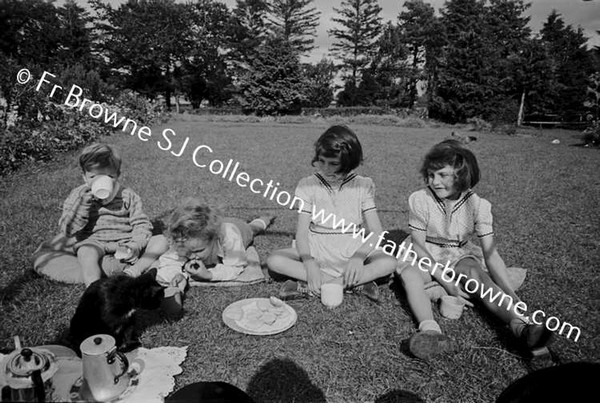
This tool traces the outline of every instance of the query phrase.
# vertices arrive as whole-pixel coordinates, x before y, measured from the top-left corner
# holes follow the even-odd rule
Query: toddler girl
[[[465,283],[472,279],[468,288],[471,293],[477,284],[477,289],[473,294],[492,313],[509,325],[515,336],[521,339],[526,346],[532,349],[544,345],[552,334],[543,326],[529,324],[528,319],[516,312],[510,304],[521,302],[509,283],[506,267],[496,248],[492,223],[491,204],[470,190],[478,183],[480,175],[476,157],[456,140],[446,140],[436,145],[427,153],[420,171],[427,186],[409,196],[409,227],[412,233],[405,241],[417,254],[418,259],[428,258],[431,263],[427,272],[427,265],[412,264],[417,260],[400,261],[397,271],[404,285],[410,307],[419,325],[419,331],[409,340],[409,349],[416,357],[427,358],[449,347],[448,338],[441,333],[440,327],[433,317],[430,300],[425,290],[433,281],[442,286],[449,295],[457,296],[470,305],[466,300]],[[511,297],[492,301],[488,298],[481,298],[482,292],[490,289],[495,296],[499,292]],[[473,244],[470,239],[474,233],[480,239],[481,247]],[[452,268],[453,272],[447,269],[444,275],[444,267]]]
[[[362,230],[373,239],[383,231],[374,202],[374,185],[372,179],[358,175],[353,171],[362,163],[363,157],[361,144],[352,130],[344,126],[332,126],[323,133],[315,144],[315,153],[312,163],[318,169],[314,174],[301,180],[296,189],[295,195],[302,202],[299,208],[296,236],[296,247],[274,251],[267,261],[270,270],[307,283],[301,283],[291,280],[285,282],[280,292],[280,298],[287,299],[304,296],[309,293],[320,294],[321,285],[331,281],[342,283],[346,289],[355,289],[375,301],[379,300],[378,289],[373,280],[392,274],[396,264],[395,259],[374,248],[375,242],[363,241],[362,235],[352,236]],[[343,219],[343,225],[336,225]]]
[[[235,280],[250,264],[247,258],[248,248],[254,248],[252,244],[254,236],[263,232],[274,222],[274,217],[260,217],[248,223],[236,218],[222,218],[216,210],[195,199],[191,198],[186,200],[172,212],[168,220],[165,243],[166,252],[160,256],[157,263],[158,269],[156,279],[160,284],[166,287],[165,296],[171,300],[167,309],[170,313],[177,314],[181,313],[183,293],[189,280],[213,282]]]

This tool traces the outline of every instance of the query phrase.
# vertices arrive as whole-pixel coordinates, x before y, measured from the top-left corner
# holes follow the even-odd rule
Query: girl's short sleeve
[[[427,206],[427,196],[424,192],[418,191],[410,195],[409,200],[409,228],[412,230],[422,231],[426,232],[429,220],[429,216]]]
[[[363,214],[368,211],[376,209],[375,202],[375,186],[373,181],[369,178],[365,178],[365,181],[363,195],[361,199],[361,211]]]
[[[302,178],[298,184],[295,190],[295,197],[301,199],[303,203],[298,202],[294,202],[294,207],[297,208],[299,213],[311,214],[312,212],[313,206],[310,188],[311,186],[307,179],[308,178]]]
[[[494,234],[493,227],[493,219],[491,211],[491,203],[485,199],[481,199],[481,201],[475,217],[475,232],[479,238],[480,238]]]

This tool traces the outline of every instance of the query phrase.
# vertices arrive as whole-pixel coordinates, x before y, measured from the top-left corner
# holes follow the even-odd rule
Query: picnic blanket
[[[259,255],[254,246],[249,246],[246,251],[246,258],[249,264],[239,276],[233,280],[225,281],[203,282],[191,280],[190,279],[189,286],[210,287],[220,287],[239,286],[259,283],[265,281],[266,277],[260,263]]]

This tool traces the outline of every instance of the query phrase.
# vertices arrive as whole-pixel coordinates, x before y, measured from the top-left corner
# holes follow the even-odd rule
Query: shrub
[[[594,120],[591,124],[583,133],[583,139],[586,146],[600,147],[600,120]]]

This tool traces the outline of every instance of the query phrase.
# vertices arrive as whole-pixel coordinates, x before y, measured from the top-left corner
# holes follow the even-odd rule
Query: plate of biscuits
[[[273,335],[284,331],[292,327],[297,322],[297,315],[294,309],[276,297],[268,298],[251,298],[237,301],[229,305],[223,312],[222,317],[225,324],[232,329],[239,332],[252,335]]]

